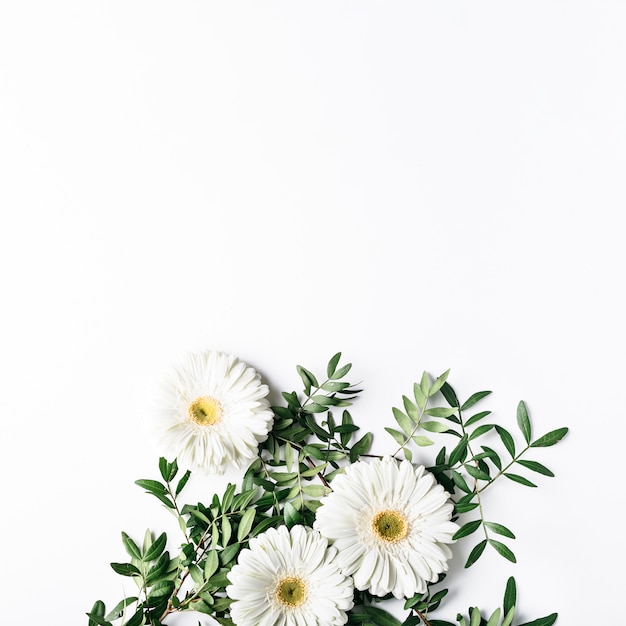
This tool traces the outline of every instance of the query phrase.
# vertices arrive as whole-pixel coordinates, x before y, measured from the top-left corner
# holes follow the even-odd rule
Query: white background
[[[2,305],[0,334],[1,592],[0,623],[87,624],[84,614],[99,597],[110,607],[130,588],[107,564],[124,559],[120,530],[140,538],[147,525],[158,531],[173,526],[166,510],[132,483],[137,478],[157,478],[157,455],[147,442],[142,416],[152,383],[188,352],[212,348],[234,353],[259,370],[274,392],[298,387],[296,363],[320,372],[333,352],[341,350],[365,388],[352,415],[376,434],[374,452],[390,452],[394,442],[382,430],[424,369],[435,375],[451,367],[451,382],[463,397],[483,388],[495,391],[485,406],[519,438],[514,411],[520,398],[527,402],[537,435],[564,425],[572,430],[563,443],[532,455],[555,470],[556,478],[538,477],[534,491],[511,483],[494,487],[487,514],[516,531],[517,566],[490,551],[469,571],[461,567],[471,543],[459,543],[448,582],[454,592],[437,617],[451,620],[473,603],[490,612],[500,604],[507,576],[517,577],[521,621],[558,611],[562,626],[618,623],[623,596],[622,455],[624,436],[624,231],[619,218],[624,209],[626,156],[626,5],[618,2],[177,2],[3,2],[0,6],[0,248]],[[190,486],[190,495],[207,498],[219,482]]]

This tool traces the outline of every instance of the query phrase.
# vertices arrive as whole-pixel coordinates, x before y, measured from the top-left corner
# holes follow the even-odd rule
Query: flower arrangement
[[[87,614],[89,626],[136,626],[164,624],[169,615],[182,611],[197,611],[211,616],[218,624],[241,626],[377,625],[382,626],[457,626],[451,622],[431,617],[445,601],[448,565],[456,540],[476,541],[464,566],[469,568],[490,548],[510,561],[517,560],[509,544],[516,537],[506,526],[489,520],[481,502],[482,493],[501,479],[532,487],[537,485],[514,468],[548,477],[554,474],[543,464],[526,456],[529,452],[557,444],[568,432],[563,427],[534,439],[526,404],[519,402],[516,419],[524,442],[521,448],[507,428],[486,419],[491,411],[474,409],[491,391],[478,391],[461,403],[448,380],[449,370],[434,379],[425,372],[399,407],[391,409],[398,427],[384,428],[392,439],[392,454],[372,454],[373,434],[361,432],[348,409],[361,391],[346,380],[352,364],[341,364],[341,352],[329,359],[324,379],[297,365],[304,392],[285,392],[283,406],[269,406],[269,390],[256,371],[233,356],[211,351],[192,355],[164,381],[151,413],[163,452],[159,462],[160,479],[137,479],[136,484],[158,499],[177,519],[184,539],[174,556],[167,535],[147,531],[141,543],[122,532],[128,562],[110,564],[115,572],[136,582],[136,595],[125,597],[109,612],[100,599]],[[242,479],[204,503],[181,504],[181,495],[192,473],[219,474],[232,467],[241,469]],[[456,616],[458,626],[512,626],[516,618],[516,585],[513,577],[506,582],[502,607],[485,617],[476,606]],[[446,438],[431,468],[413,461],[420,447],[434,445],[432,438]],[[384,604],[393,599],[404,601],[405,619],[397,618]],[[555,613],[518,626],[550,626],[558,619]],[[489,433],[498,445],[483,445]]]

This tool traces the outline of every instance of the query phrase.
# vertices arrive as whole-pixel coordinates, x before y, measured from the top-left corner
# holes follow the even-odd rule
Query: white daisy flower
[[[290,531],[284,526],[272,528],[250,541],[249,548],[241,551],[237,562],[228,575],[231,584],[226,590],[228,597],[234,600],[230,608],[230,616],[237,626],[333,626],[345,624],[348,618],[346,612],[353,607],[353,584],[350,578],[341,573],[336,561],[336,550],[328,545],[328,541],[314,530],[297,524]]]
[[[370,462],[358,461],[346,468],[345,473],[337,476],[332,483],[333,492],[322,500],[322,505],[317,511],[314,527],[338,549],[337,559],[343,572],[353,576],[355,587],[360,590],[369,590],[373,595],[382,596],[390,592],[397,598],[409,597],[426,591],[426,583],[436,581],[440,573],[447,571],[447,560],[453,555],[447,545],[459,527],[451,521],[453,506],[446,491],[436,483],[433,475],[420,466],[415,467],[407,460],[397,463],[390,456]]]
[[[174,455],[181,466],[221,475],[230,464],[240,469],[258,454],[258,444],[266,439],[273,422],[273,414],[266,396],[269,392],[267,385],[262,384],[258,373],[234,356],[215,351],[209,351],[189,355],[179,368],[163,381],[157,394],[153,414],[157,437],[164,456]]]

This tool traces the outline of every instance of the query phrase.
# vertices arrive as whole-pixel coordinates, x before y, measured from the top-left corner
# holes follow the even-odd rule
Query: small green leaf
[[[187,470],[183,476],[182,476],[177,485],[175,492],[176,496],[177,494],[178,496],[187,483],[191,475],[191,471]]]
[[[210,579],[212,575],[216,572],[219,565],[218,553],[214,550],[210,550],[207,554],[204,566],[204,579],[206,580]]]
[[[440,422],[434,421],[424,421],[420,422],[420,427],[427,431],[437,433],[441,433],[446,432],[450,428],[448,426]]]
[[[499,554],[510,561],[516,564],[516,559],[514,554],[507,546],[502,543],[498,541],[493,539],[489,539],[489,544],[496,549]]]
[[[232,534],[232,526],[230,521],[228,517],[224,516],[222,519],[221,543],[223,547],[227,546],[231,538]]]
[[[135,542],[124,532],[122,532],[122,540],[125,548],[128,554],[132,557],[141,560],[142,556],[141,555],[141,551]]]
[[[515,445],[514,440],[510,433],[504,428],[496,424],[496,430],[500,437],[505,447],[509,453],[511,457],[515,457]]]
[[[453,541],[467,536],[471,534],[477,530],[481,525],[481,519],[475,520],[467,523],[462,526],[453,536]]]
[[[242,516],[237,531],[237,541],[242,542],[251,530],[255,518],[256,510],[253,508],[248,508]]]
[[[492,478],[484,471],[473,465],[467,463],[463,466],[469,475],[478,480],[488,481]]]
[[[559,441],[567,434],[569,429],[566,427],[552,431],[541,437],[537,440],[530,444],[531,447],[546,447],[554,445]]]
[[[165,548],[167,540],[166,532],[163,532],[152,544],[149,549],[145,553],[143,559],[146,563],[157,559],[162,553]]]
[[[111,563],[110,565],[115,572],[123,576],[140,576],[141,574],[137,567],[129,563]]]
[[[442,385],[441,390],[442,394],[448,403],[452,407],[458,407],[459,403],[458,399],[452,387],[447,382]]]
[[[341,357],[341,352],[338,352],[330,359],[327,368],[327,374],[328,378],[332,378],[335,372]]]
[[[470,408],[483,398],[492,393],[491,391],[481,391],[473,394],[470,397],[461,407],[461,410],[464,411]]]
[[[519,626],[552,626],[557,619],[558,615],[557,613],[553,613],[553,614],[534,620],[531,622],[527,622]]]
[[[484,539],[475,546],[470,553],[465,565],[465,568],[468,568],[476,562],[480,557],[484,551],[488,540]]]
[[[487,626],[498,626],[500,620],[501,610],[500,608],[497,608],[491,616],[488,621],[486,625]]]
[[[554,477],[554,473],[542,464],[535,461],[527,460],[518,460],[517,463],[531,470],[536,472],[550,477]]]
[[[301,516],[294,506],[291,502],[286,502],[283,509],[283,515],[286,526],[290,528],[301,521]]]
[[[537,485],[533,483],[524,477],[516,474],[510,473],[504,473],[504,475],[511,480],[518,483],[528,487],[537,487]]]
[[[146,479],[140,479],[135,481],[135,484],[143,488],[147,491],[153,494],[157,494],[164,495],[168,493],[166,487],[157,481]]]
[[[529,418],[525,403],[522,401],[520,401],[517,408],[517,422],[526,442],[530,444],[531,438],[531,427]]]
[[[401,428],[408,436],[412,433],[414,426],[414,422],[404,413],[400,410],[393,406],[392,410],[394,417]]]
[[[423,447],[429,446],[435,444],[432,440],[425,436],[424,436],[417,435],[412,437],[412,439],[418,446]]]
[[[504,611],[507,616],[511,609],[515,607],[517,599],[516,596],[516,583],[514,578],[510,577],[507,582],[504,596],[503,605]]]
[[[490,522],[485,521],[484,523],[486,527],[496,533],[507,537],[515,540],[515,535],[509,529],[502,525],[498,523]]]
[[[450,372],[450,369],[448,369],[435,380],[431,387],[429,391],[429,396],[432,396],[440,390],[443,385],[446,381]]]
[[[451,408],[439,407],[425,409],[424,413],[433,417],[444,418],[448,418],[452,416],[456,413],[457,409],[456,407]]]

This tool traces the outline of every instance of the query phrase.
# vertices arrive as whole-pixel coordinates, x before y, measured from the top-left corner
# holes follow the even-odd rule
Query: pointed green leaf
[[[470,553],[465,565],[465,568],[468,568],[476,562],[480,557],[484,551],[488,540],[484,539],[475,546]]]
[[[242,542],[246,538],[252,527],[255,518],[256,510],[253,508],[248,508],[242,516],[242,517],[237,530],[237,541]]]
[[[527,622],[519,626],[552,626],[557,619],[558,615],[557,613],[553,613],[553,614],[534,620],[531,622]]]
[[[481,519],[475,520],[467,523],[462,526],[453,536],[453,540],[459,539],[469,535],[476,531],[481,525]]]
[[[498,534],[505,536],[509,538],[515,539],[515,535],[509,529],[502,525],[498,523],[490,522],[485,521],[484,523],[487,528]]]
[[[516,559],[514,554],[507,546],[502,543],[498,541],[493,539],[489,539],[489,544],[496,549],[499,554],[510,561],[516,564]]]
[[[550,477],[554,477],[554,473],[542,464],[535,461],[527,460],[518,460],[517,463],[531,470],[536,472]]]
[[[507,582],[504,596],[503,605],[504,611],[507,616],[511,609],[511,608],[515,607],[517,601],[516,594],[516,583],[514,577],[510,577]]]
[[[511,457],[515,457],[515,445],[514,440],[510,433],[504,428],[496,424],[496,430],[500,437],[505,447],[509,453]]]
[[[461,410],[464,411],[470,408],[483,398],[492,393],[489,391],[481,391],[473,394],[470,397],[461,407]]]
[[[527,444],[531,442],[531,427],[529,418],[525,403],[522,401],[520,401],[517,408],[517,422]]]
[[[167,540],[166,532],[163,532],[152,544],[148,550],[144,554],[143,560],[147,563],[158,558],[162,553],[165,548]]]
[[[335,373],[336,369],[341,357],[341,352],[338,352],[330,359],[327,368],[327,374],[328,378],[332,378],[333,374]]]
[[[122,540],[125,548],[127,552],[131,557],[141,560],[142,556],[141,555],[141,551],[135,542],[124,532],[122,532]]]
[[[432,396],[440,390],[443,385],[446,381],[450,372],[450,369],[448,369],[435,380],[431,387],[429,391],[429,396]]]
[[[528,487],[536,487],[538,486],[527,479],[522,476],[516,474],[510,473],[503,473],[506,477],[513,481]]]
[[[554,445],[564,437],[567,433],[569,429],[566,427],[554,430],[548,433],[532,443],[530,447],[546,447]]]

